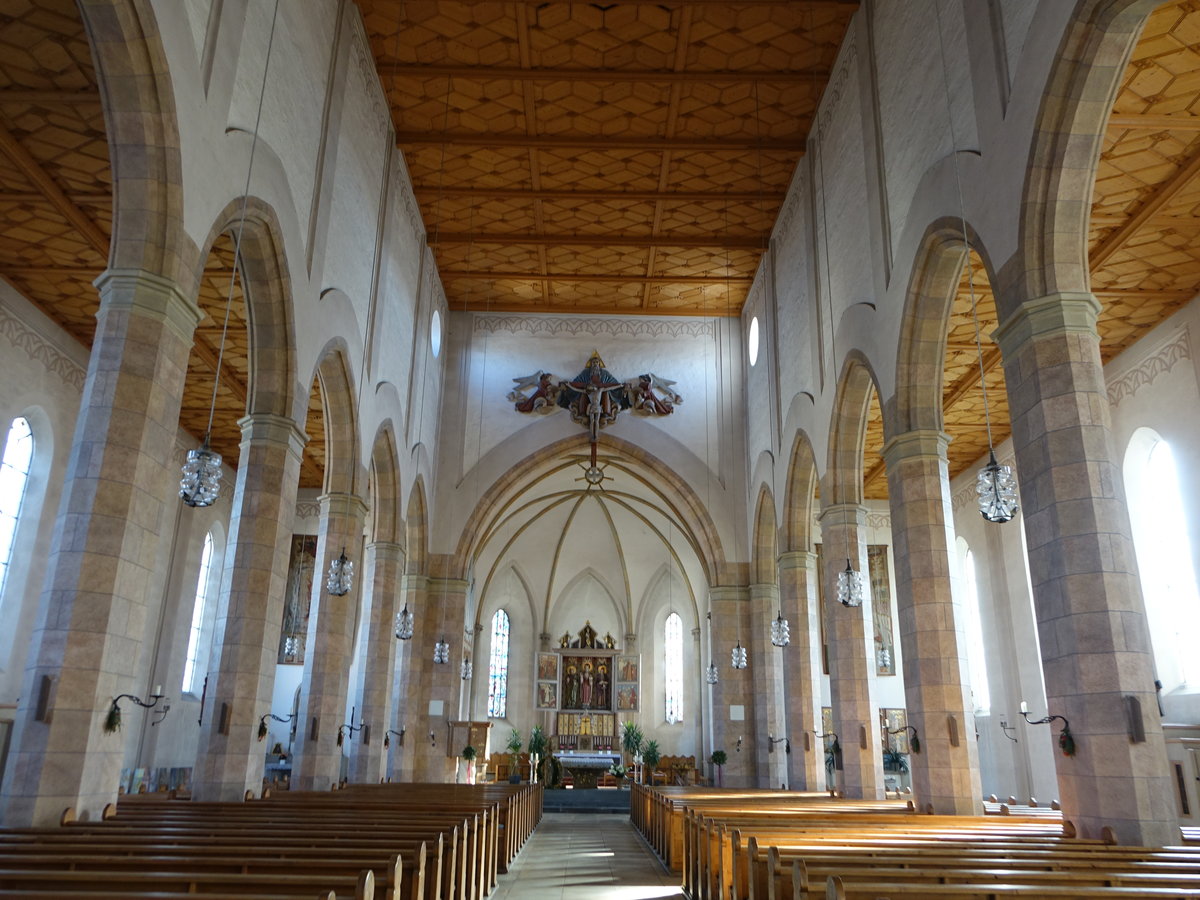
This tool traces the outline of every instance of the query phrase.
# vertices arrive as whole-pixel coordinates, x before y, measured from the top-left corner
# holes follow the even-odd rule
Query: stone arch
[[[687,528],[710,584],[718,584],[722,573],[727,570],[725,553],[715,524],[708,509],[686,480],[654,455],[632,443],[610,435],[602,435],[601,445],[606,452],[616,451],[633,465],[645,466],[653,477],[645,480]],[[586,434],[561,439],[540,449],[513,464],[481,494],[460,533],[454,561],[465,569],[488,531],[488,524],[503,514],[506,506],[526,485],[543,474],[548,467],[562,462],[570,455],[585,452],[589,446]]]
[[[263,200],[252,196],[247,199],[240,251],[240,275],[245,301],[249,345],[247,415],[270,414],[288,417],[297,415],[293,404],[300,403],[301,417],[305,398],[296,397],[295,335],[291,284],[283,235],[275,210]],[[242,196],[231,200],[214,220],[198,258],[189,276],[189,296],[196,296],[205,263],[218,237],[225,233],[235,234],[242,220]]]
[[[402,504],[398,459],[393,425],[390,419],[380,425],[373,443],[370,465],[371,469],[372,493],[370,515],[370,532],[372,541],[392,543],[403,546],[405,542],[403,522],[400,516]]]
[[[79,0],[77,6],[91,47],[106,126],[114,190],[112,233],[108,264],[111,269],[142,270],[164,277],[179,285],[187,285],[197,261],[197,249],[184,230],[182,168],[176,110],[168,63],[151,0]]]
[[[809,436],[802,430],[796,430],[789,461],[785,498],[783,528],[781,534],[783,547],[787,551],[811,551],[813,546],[812,535],[813,508],[818,476],[815,454]]]
[[[830,426],[829,452],[825,483],[822,487],[823,505],[854,504],[863,504],[864,453],[866,430],[870,404],[873,394],[878,392],[878,381],[865,356],[856,350],[847,355],[838,386]],[[885,442],[891,435],[885,418]]]
[[[1127,62],[1147,17],[1159,0],[1077,0],[1074,12],[1065,30],[1038,111],[1022,197],[1018,246],[1025,249],[1016,258],[1016,271],[1007,272],[997,296],[1002,320],[1023,300],[1061,292],[1088,292],[1090,285],[1088,262],[1088,226],[1093,185],[1106,127]]]
[[[429,575],[428,532],[428,513],[423,479],[418,477],[414,483],[410,494],[406,517],[406,574],[417,575]]]
[[[362,487],[363,471],[359,449],[354,382],[344,341],[339,338],[332,338],[323,349],[314,374],[320,390],[325,433],[325,466],[323,488],[324,493],[364,494]]]
[[[778,580],[778,533],[775,502],[772,493],[766,485],[762,485],[759,490],[755,514],[751,556],[752,584],[776,584]]]

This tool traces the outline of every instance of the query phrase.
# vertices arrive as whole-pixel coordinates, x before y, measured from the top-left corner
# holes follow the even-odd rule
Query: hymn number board
[[[559,640],[559,647],[554,650],[538,652],[536,659],[535,707],[540,710],[613,712],[637,711],[638,707],[640,660],[638,656],[621,653],[610,633],[600,640],[588,621],[576,636],[565,633]]]

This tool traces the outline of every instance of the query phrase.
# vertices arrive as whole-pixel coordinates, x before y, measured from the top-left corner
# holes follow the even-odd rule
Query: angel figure
[[[676,406],[683,402],[682,396],[673,390],[676,381],[660,377],[653,373],[645,373],[627,382],[627,391],[633,410],[644,415],[670,415]]]
[[[513,378],[515,388],[507,395],[507,399],[514,402],[514,408],[519,412],[550,412],[554,409],[561,386],[553,374],[539,370],[529,375]],[[533,390],[532,394],[527,397],[523,392]]]

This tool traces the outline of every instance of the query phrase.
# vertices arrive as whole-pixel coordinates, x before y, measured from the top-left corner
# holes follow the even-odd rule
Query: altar
[[[554,754],[565,771],[571,775],[575,789],[596,789],[598,779],[613,765],[620,762],[620,756],[617,752],[585,753],[566,752]]]

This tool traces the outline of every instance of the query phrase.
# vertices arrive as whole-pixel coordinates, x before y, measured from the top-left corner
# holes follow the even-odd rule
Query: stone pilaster
[[[1178,842],[1178,825],[1153,687],[1153,663],[1118,458],[1112,440],[1110,415],[1095,323],[1101,305],[1089,294],[1059,294],[1024,302],[996,331],[1004,362],[1021,499],[1049,711],[1068,718],[1078,751],[1074,757],[1055,755],[1063,815],[1075,822],[1081,837],[1098,837],[1101,827],[1111,825],[1121,843],[1159,845]],[[1138,701],[1146,740],[1133,743],[1129,734],[1126,697]],[[1033,715],[1041,717],[1039,698],[1028,698]]]
[[[819,518],[824,551],[823,557],[832,716],[842,751],[843,770],[835,775],[839,788],[850,798],[880,799],[883,795],[882,749],[879,736],[878,705],[873,695],[872,669],[875,661],[870,592],[864,583],[864,603],[858,608],[845,607],[837,601],[837,575],[845,569],[848,555],[852,566],[866,580],[867,564],[866,547],[863,539],[866,509],[857,504],[838,504],[822,508]]]
[[[789,762],[789,786],[799,790],[819,790],[825,788],[824,751],[814,733],[821,731],[820,700],[821,657],[818,633],[816,554],[810,552],[796,551],[781,554],[778,564],[780,601],[784,617],[789,620],[793,642],[784,650],[783,680],[785,696],[787,733],[792,749]]]
[[[358,603],[363,584],[362,537],[366,507],[361,498],[351,494],[322,494],[317,557],[322,562],[314,578],[303,679],[301,685],[296,743],[294,747],[292,785],[298,790],[326,790],[339,779],[343,750],[337,741],[340,726],[349,722],[346,706],[353,649],[352,642]],[[341,597],[330,596],[326,584],[330,562],[341,554],[344,548],[349,559],[355,562],[355,575],[350,592]],[[346,738],[353,740],[361,736],[359,732]]]
[[[923,812],[930,804],[936,814],[981,815],[982,806],[973,710],[970,700],[962,629],[956,625],[951,581],[954,535],[946,451],[948,436],[938,431],[915,431],[893,438],[884,449],[890,498],[900,638],[902,643],[908,723],[917,729],[923,752],[908,755],[916,803]]]
[[[753,686],[754,725],[757,787],[778,788],[787,784],[787,756],[784,742],[772,744],[768,737],[784,737],[786,729],[784,690],[784,649],[774,646],[770,639],[770,627],[780,610],[780,589],[778,584],[750,584],[750,623],[748,643],[752,662],[750,670]]]
[[[404,733],[403,739],[392,739],[388,756],[388,775],[394,781],[414,781],[415,749],[420,741],[428,739],[428,728],[423,733],[417,725],[418,704],[414,698],[419,678],[419,657],[422,647],[421,643],[426,621],[430,615],[427,600],[428,577],[424,575],[405,574],[401,582],[401,609],[406,604],[415,617],[413,639],[396,642],[392,696],[392,704],[395,711],[395,729]],[[433,648],[431,643],[427,652],[432,656]]]
[[[146,588],[158,555],[165,511],[177,500],[178,473],[172,457],[189,352],[200,310],[173,282],[140,270],[109,270],[97,280],[101,303],[41,599],[19,703],[3,795],[4,821],[8,826],[55,824],[65,807],[74,807],[80,816],[96,817],[116,796],[125,744],[122,733],[106,734],[102,727],[113,698],[122,692],[149,693],[134,677],[146,625]],[[52,679],[51,701],[43,714],[38,714],[44,676]],[[127,720],[135,708],[125,701]]]
[[[357,706],[367,729],[357,734],[351,746],[349,776],[351,781],[361,783],[378,783],[385,770],[384,735],[391,726],[391,697],[397,641],[394,635],[395,616],[401,606],[397,601],[405,558],[404,548],[397,544],[385,542],[373,542],[367,546],[364,575],[368,586],[363,629],[360,672],[356,690]]]
[[[731,586],[710,587],[709,597],[712,616],[713,656],[720,674],[718,684],[712,685],[713,733],[713,750],[724,750],[729,758],[723,773],[723,785],[727,787],[754,787],[757,783],[755,717],[753,669],[763,663],[756,653],[750,650],[748,669],[736,670],[731,667],[731,652],[740,638],[743,647],[749,647],[749,605],[745,587]],[[740,708],[744,717],[740,720],[731,719],[735,707]]]
[[[297,488],[305,436],[290,419],[269,415],[255,415],[239,420],[243,435],[234,490],[225,565],[222,573],[220,610],[214,629],[214,646],[219,654],[216,671],[210,672],[198,753],[193,774],[193,797],[202,800],[240,801],[246,790],[260,790],[264,760],[263,746],[257,739],[258,720],[266,713],[285,714],[284,710],[271,709],[286,586]]]
[[[420,782],[450,782],[454,780],[458,748],[448,747],[450,721],[459,719],[459,701],[461,690],[460,665],[463,653],[465,604],[468,585],[466,581],[446,578],[430,578],[425,593],[427,600],[422,611],[418,611],[405,689],[408,695],[407,732],[404,754],[412,756],[412,780]],[[450,645],[449,662],[442,664],[433,662],[434,644],[443,637]]]

